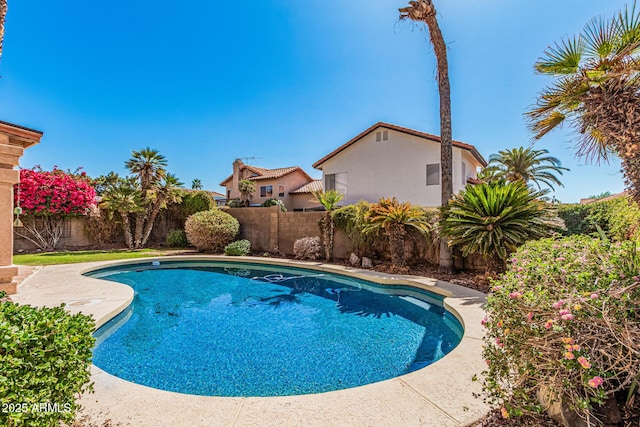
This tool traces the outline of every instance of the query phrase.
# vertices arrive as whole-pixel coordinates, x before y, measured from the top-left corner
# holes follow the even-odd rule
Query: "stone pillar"
[[[13,200],[13,186],[19,182],[19,171],[15,169],[19,163],[19,159],[23,155],[24,149],[39,142],[43,132],[36,131],[0,121],[0,290],[12,294],[16,293],[16,284],[14,280],[18,270],[12,263],[13,247],[13,211],[14,207]]]

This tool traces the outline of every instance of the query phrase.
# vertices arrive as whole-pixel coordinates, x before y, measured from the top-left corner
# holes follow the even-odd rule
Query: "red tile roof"
[[[269,179],[277,179],[281,177],[289,174],[299,170],[303,174],[310,180],[312,179],[303,169],[298,166],[270,169],[262,168],[250,165],[242,165],[241,170],[245,168],[256,174],[256,176],[245,178],[252,181],[266,180]],[[231,175],[218,185],[224,186],[234,177]]]
[[[365,136],[376,129],[381,127],[430,140],[439,143],[442,139],[438,136],[399,126],[383,122],[378,122],[332,152],[313,164],[313,167],[317,169],[325,162],[339,153],[357,142]],[[486,161],[473,145],[454,140],[452,142],[453,146],[469,151],[483,167],[487,165]]]
[[[308,194],[313,193],[318,191],[322,191],[323,187],[322,182],[321,180],[314,180],[293,191],[290,191],[289,194]]]

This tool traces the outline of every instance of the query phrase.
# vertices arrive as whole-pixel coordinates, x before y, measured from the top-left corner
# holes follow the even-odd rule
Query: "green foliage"
[[[250,205],[250,201],[253,196],[253,194],[256,190],[256,183],[253,181],[247,179],[239,181],[239,191],[241,194],[239,207],[247,207]]]
[[[232,199],[228,201],[227,206],[230,208],[237,208],[244,207],[244,201],[243,203],[240,199],[236,198],[237,199]]]
[[[335,190],[330,190],[328,191],[322,191],[314,192],[313,195],[322,206],[329,212],[333,211],[337,208],[340,201],[344,198],[344,194],[340,193]]]
[[[155,250],[149,249],[141,249],[139,250],[118,250],[96,251],[55,252],[31,254],[18,254],[13,256],[14,263],[17,265],[30,265],[34,266],[43,265],[51,265],[68,264],[88,262],[106,261],[147,257],[155,257],[163,255]]]
[[[231,243],[227,245],[224,249],[224,254],[230,256],[244,256],[250,253],[251,249],[251,244],[249,240],[244,239],[238,240]]]
[[[364,229],[367,224],[366,217],[370,209],[371,204],[365,201],[359,201],[358,203],[342,207],[333,211],[332,216],[337,227],[345,231],[347,236],[354,246],[354,250],[361,256],[370,254],[373,247],[376,243],[378,237],[377,233],[365,233]]]
[[[551,205],[537,199],[546,193],[542,191],[535,191],[528,187],[521,181],[510,183],[493,183],[473,185],[467,185],[442,211],[441,231],[449,240],[450,245],[462,249],[463,257],[476,252],[488,258],[488,270],[495,272],[504,269],[504,262],[510,254],[526,241],[549,236],[554,229],[552,222],[554,215]]]
[[[90,317],[81,314],[71,315],[64,310],[63,306],[54,308],[36,308],[3,301],[0,305],[0,405],[0,424],[6,426],[18,426],[33,427],[58,426],[59,422],[71,423],[74,419],[77,410],[76,397],[79,393],[92,390],[90,378],[91,351],[95,341],[92,335],[94,323]]]
[[[317,191],[313,193],[314,196],[318,201],[326,210],[325,216],[321,222],[321,225],[325,255],[325,259],[329,261],[333,259],[334,239],[334,234],[335,224],[332,213],[338,206],[338,203],[343,199],[344,195],[334,190],[327,191]]]
[[[279,207],[282,212],[286,212],[287,210],[285,206],[283,201],[278,199],[267,199],[264,203],[263,201],[262,207],[280,206]]]
[[[535,395],[543,388],[552,399],[560,400],[586,417],[594,403],[601,403],[607,395],[629,385],[640,373],[640,256],[633,242],[613,243],[584,236],[573,236],[556,240],[551,238],[525,243],[513,256],[508,270],[494,285],[486,306],[487,316],[483,323],[487,329],[483,354],[489,366],[485,373],[484,388],[490,402],[504,407],[502,411],[513,417],[543,410]]]
[[[188,246],[188,242],[186,234],[183,230],[174,229],[169,231],[166,241],[166,246],[176,248],[183,248]]]
[[[189,242],[200,251],[211,252],[221,252],[225,246],[232,242],[239,232],[239,223],[234,217],[219,209],[212,209],[212,210],[195,213],[188,218],[185,224],[185,231]]]
[[[213,198],[209,192],[201,190],[196,190],[188,191],[182,190],[181,193],[182,202],[178,206],[184,210],[185,217],[198,212],[210,210],[214,208],[215,206]]]
[[[559,206],[558,215],[566,222],[566,235],[583,234],[595,236],[600,228],[608,238],[614,241],[635,240],[640,240],[640,206],[628,197],[622,197],[614,199],[582,205],[578,204],[565,205]]]

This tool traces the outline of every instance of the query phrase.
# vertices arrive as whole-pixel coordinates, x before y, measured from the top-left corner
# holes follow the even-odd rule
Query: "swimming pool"
[[[135,296],[131,307],[96,331],[97,343],[94,353],[94,364],[112,375],[154,388],[191,394],[218,396],[268,396],[309,394],[348,388],[392,378],[424,367],[441,358],[459,343],[463,330],[455,317],[445,310],[440,297],[409,287],[390,287],[348,277],[313,270],[223,261],[193,262],[171,261],[154,265],[148,262],[93,271],[89,276],[127,284],[135,290]]]

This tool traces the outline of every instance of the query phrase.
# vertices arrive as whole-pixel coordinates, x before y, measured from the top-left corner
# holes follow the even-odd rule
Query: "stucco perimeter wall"
[[[275,206],[268,208],[238,208],[228,209],[227,212],[236,218],[240,224],[240,237],[251,241],[252,249],[257,251],[274,252],[280,251],[292,256],[294,242],[303,237],[321,237],[319,223],[325,212],[281,212],[279,208]],[[340,230],[336,230],[334,253],[337,258],[347,258],[353,249],[344,233]]]

